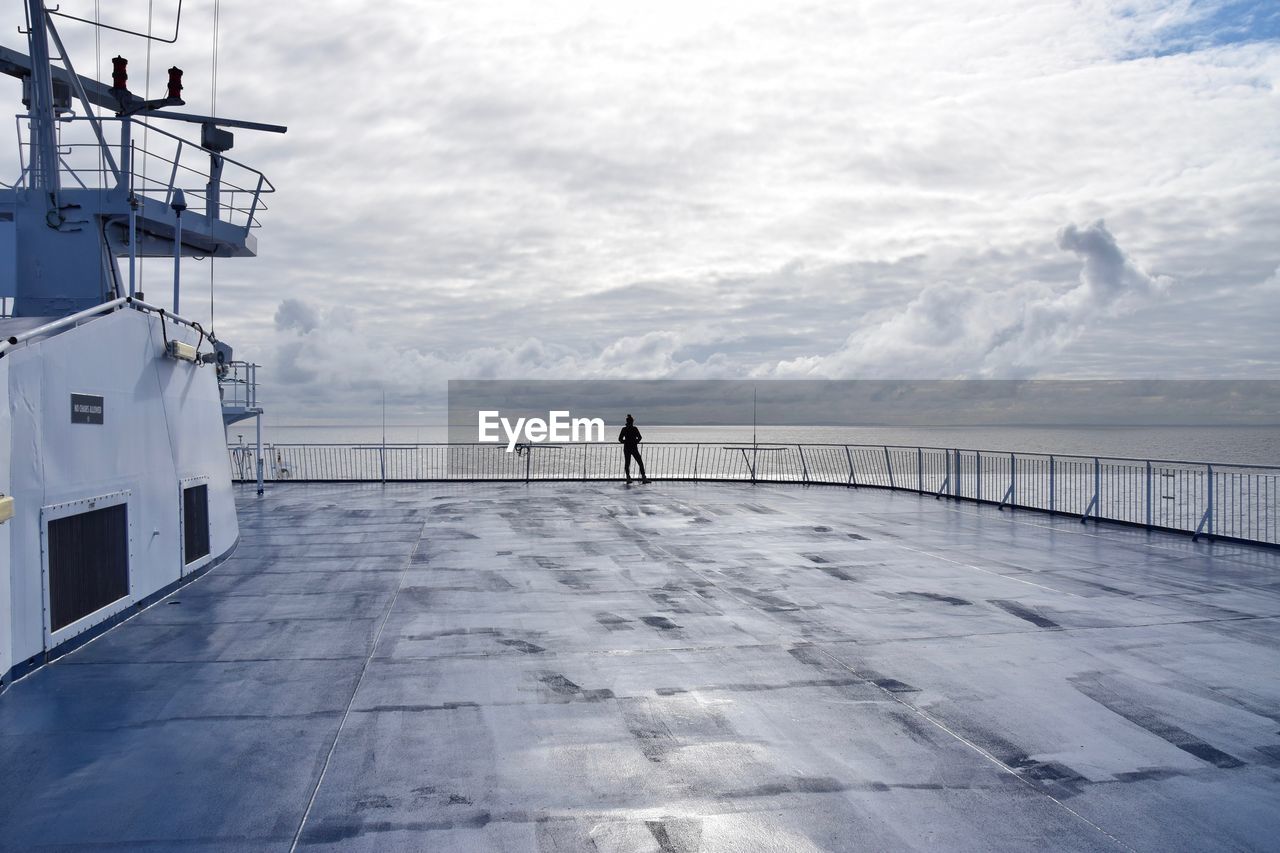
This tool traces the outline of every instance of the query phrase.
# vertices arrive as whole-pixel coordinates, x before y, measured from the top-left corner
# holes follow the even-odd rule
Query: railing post
[[[1145,465],[1146,476],[1145,487],[1145,514],[1146,526],[1149,530],[1153,524],[1153,512],[1152,495],[1153,491],[1152,468],[1152,463],[1148,460]]]
[[[1010,463],[1011,467],[1010,474],[1009,497],[1008,502],[1011,507],[1016,505],[1016,453],[1010,453]]]
[[[895,485],[890,454],[887,444],[884,448],[884,454],[886,462],[889,486],[890,489],[894,489]]]
[[[698,481],[699,463],[701,443],[695,444],[695,457],[693,467],[693,480]]]
[[[1215,531],[1214,508],[1214,474],[1212,465],[1207,465],[1207,505],[1206,514],[1208,522],[1207,527],[1207,532],[1210,537],[1214,536]]]
[[[1213,515],[1213,472],[1212,465],[1207,465],[1207,499],[1205,511],[1192,537],[1193,542],[1203,533],[1207,533],[1211,538],[1214,534]]]
[[[263,186],[266,177],[260,173],[252,202],[247,215],[248,219],[245,225],[245,235],[247,236],[251,231]]]
[[[256,427],[256,468],[257,494],[260,496],[264,494],[264,487],[263,483],[264,475],[264,465],[262,441],[262,414],[258,413],[255,417]]]
[[[532,454],[533,456],[532,445],[526,445],[525,450],[526,465],[525,480],[526,485],[530,482],[530,473]]]
[[[856,488],[857,484],[851,452],[849,446],[845,444],[844,448],[846,452],[847,459],[849,466],[849,477],[846,485]]]
[[[975,451],[975,476],[976,480],[975,489],[975,501],[981,502],[982,496],[982,459],[980,451]]]
[[[1094,483],[1095,487],[1094,512],[1095,522],[1100,520],[1101,476],[1101,468],[1099,459],[1095,456],[1094,463]]]
[[[1053,514],[1056,510],[1056,493],[1055,488],[1056,460],[1054,455],[1049,455],[1049,511]]]
[[[797,447],[802,465],[803,480],[805,484],[809,484],[809,478],[807,470],[807,463],[804,454],[803,445],[797,443]]]
[[[918,447],[917,452],[918,493],[923,494],[923,486],[924,482],[923,473],[923,453],[922,448]]]

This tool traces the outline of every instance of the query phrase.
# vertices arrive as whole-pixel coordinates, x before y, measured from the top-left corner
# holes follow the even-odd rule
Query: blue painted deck
[[[891,493],[804,487],[660,483],[627,489],[620,484],[275,485],[264,501],[241,491],[242,545],[228,562],[95,641],[12,686],[0,700],[0,848],[166,850],[582,850],[1203,850],[1276,849],[1280,814],[1280,553]]]

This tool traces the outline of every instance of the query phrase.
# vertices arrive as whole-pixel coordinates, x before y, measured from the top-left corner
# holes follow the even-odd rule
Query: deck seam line
[[[354,702],[364,678],[373,659],[389,618],[403,586],[404,579],[413,563],[412,558],[421,545],[427,524],[435,508],[429,508],[420,528],[418,545],[404,559],[404,565],[398,583],[370,645],[368,653],[342,716],[299,824],[289,849],[293,853],[297,850],[304,829],[316,801],[341,735],[350,716]]]
[[[1080,597],[1079,595],[1022,579],[1014,576],[992,571],[964,562],[945,557],[932,552],[896,543],[891,543],[897,548],[926,556],[983,573],[1035,587],[1060,594],[1075,597]]]

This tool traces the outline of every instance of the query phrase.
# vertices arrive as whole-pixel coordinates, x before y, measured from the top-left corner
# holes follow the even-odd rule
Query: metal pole
[[[1100,520],[1101,478],[1101,469],[1099,459],[1095,457],[1094,462],[1094,482],[1095,486],[1094,503],[1094,513],[1095,521]]]
[[[30,90],[31,143],[33,150],[32,187],[46,195],[52,211],[58,211],[59,178],[57,138],[53,102],[52,81],[44,0],[26,0],[30,27],[28,34],[31,63]]]
[[[918,492],[923,495],[923,485],[924,481],[923,474],[923,453],[922,448],[917,447],[917,454]]]
[[[182,226],[181,215],[186,208],[185,195],[179,187],[173,190],[173,196],[170,205],[176,216],[174,244],[173,302],[173,314],[180,314],[179,303],[180,281],[180,261],[182,253]]]
[[[895,488],[892,468],[889,450],[887,444],[884,448],[884,453],[888,475],[888,480],[890,489]]]
[[[255,417],[256,426],[257,462],[256,466],[257,494],[260,496],[264,494],[264,486],[263,482],[264,472],[264,463],[262,441],[262,426],[261,424],[262,416],[259,412]]]
[[[1211,538],[1214,534],[1214,474],[1212,465],[1207,465],[1207,475],[1208,479],[1207,488],[1207,533]]]
[[[1011,468],[1010,475],[1009,498],[1008,504],[1012,507],[1016,505],[1016,454],[1010,453],[1010,460]]]
[[[982,460],[980,451],[975,451],[974,457],[975,461],[975,500],[980,502],[982,498]]]
[[[136,296],[136,239],[137,233],[136,218],[138,203],[137,197],[131,191],[129,199],[129,294],[131,298]]]
[[[1146,472],[1145,495],[1146,509],[1145,514],[1146,522],[1146,526],[1149,530],[1153,524],[1153,514],[1152,493],[1153,489],[1152,474],[1152,463],[1148,460],[1145,466]]]
[[[1054,456],[1050,454],[1049,459],[1049,512],[1053,514],[1056,510],[1056,495],[1055,486],[1056,460]]]

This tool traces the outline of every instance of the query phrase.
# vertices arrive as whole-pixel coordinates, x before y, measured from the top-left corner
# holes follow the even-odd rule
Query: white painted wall
[[[11,583],[11,531],[15,522],[0,523],[0,676],[7,674],[12,666],[12,625],[10,601]],[[0,407],[0,493],[12,495],[10,479],[11,421],[9,407]],[[8,380],[8,363],[0,358],[0,389],[7,388]]]
[[[12,664],[22,662],[45,649],[41,539],[41,507],[128,489],[131,533],[131,594],[136,601],[179,579],[182,573],[179,479],[184,477],[208,475],[212,555],[220,555],[232,548],[238,535],[215,370],[165,358],[160,317],[127,308],[5,355],[11,435],[12,490],[19,505],[11,526],[9,606],[1,612],[12,614]],[[70,395],[74,392],[104,397],[104,425],[71,424]],[[196,345],[198,333],[168,323],[168,335]]]

